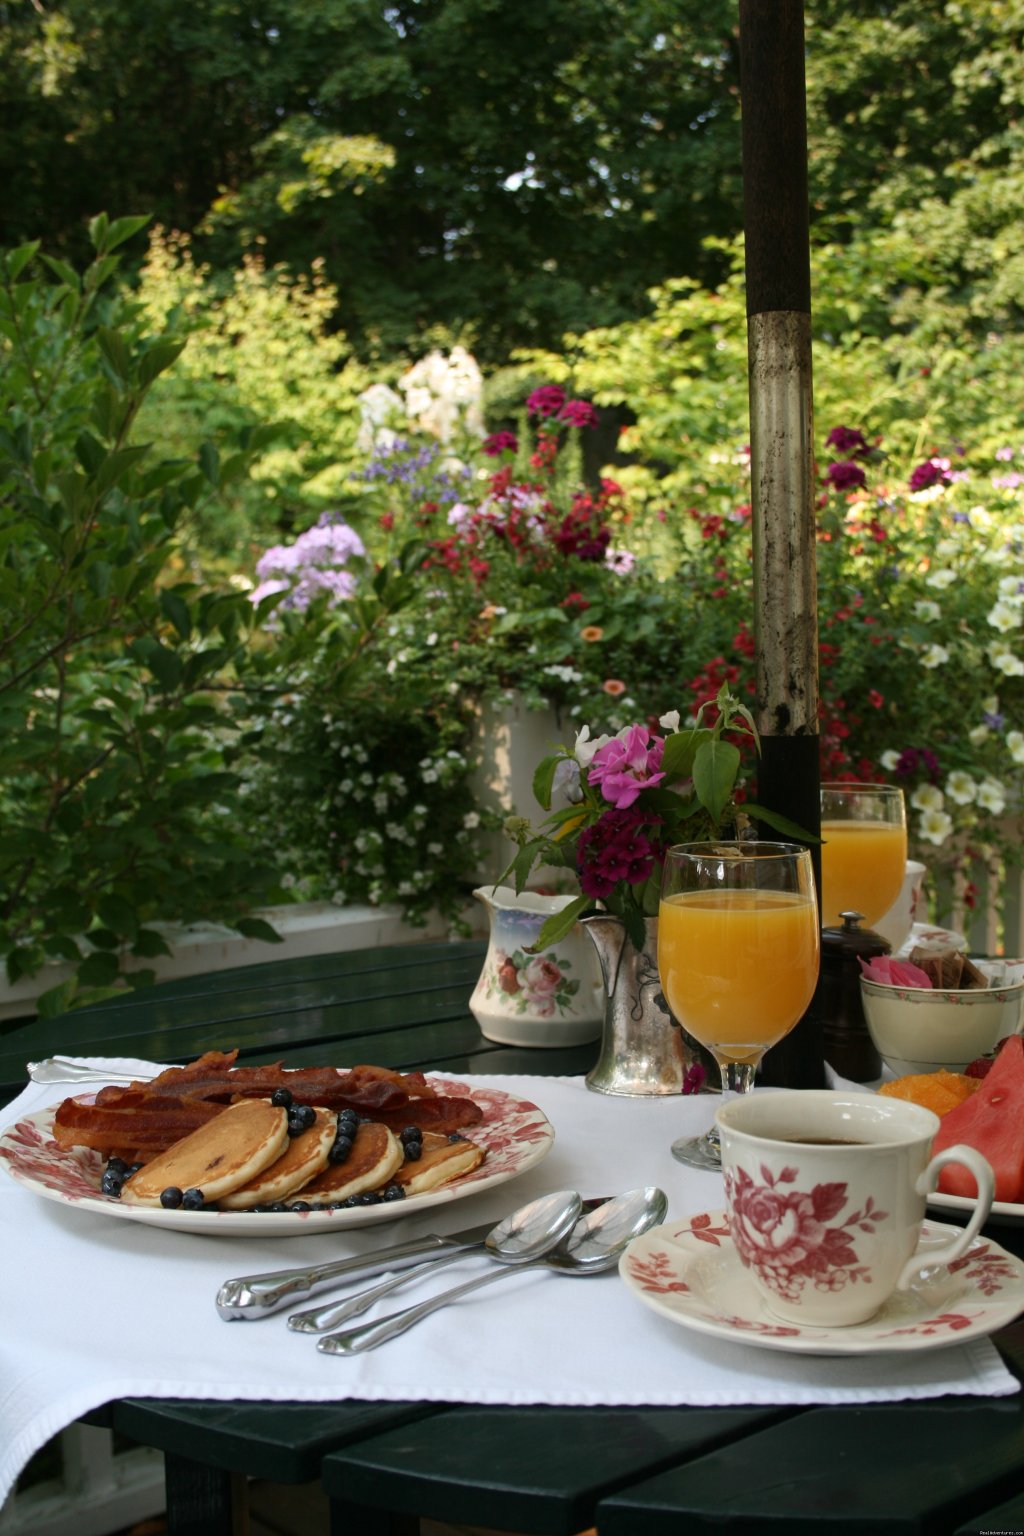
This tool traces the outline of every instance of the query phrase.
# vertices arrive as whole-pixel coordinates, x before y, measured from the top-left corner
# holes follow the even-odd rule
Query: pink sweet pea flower
[[[645,726],[633,725],[601,747],[593,756],[588,776],[589,782],[600,787],[604,797],[619,811],[631,807],[642,790],[661,781],[665,775],[659,771],[664,748],[663,738],[655,737],[652,742],[650,732]]]

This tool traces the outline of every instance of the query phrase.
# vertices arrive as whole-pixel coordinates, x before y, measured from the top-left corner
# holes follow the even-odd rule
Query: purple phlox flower
[[[1005,721],[1004,714],[997,712],[983,711],[983,721],[986,726],[993,730],[1002,731]]]
[[[844,459],[852,459],[870,452],[869,446],[861,431],[843,426],[836,426],[826,437],[826,446],[835,448],[836,452]]]
[[[1012,447],[1004,446],[996,450],[995,458],[1000,461],[1011,461],[1014,455],[1014,451]]]
[[[647,830],[661,825],[659,818],[646,818],[640,810],[616,809],[604,813],[598,821],[580,833],[577,846],[577,868],[582,892],[593,899],[606,899],[619,883],[640,884],[646,881],[652,873],[657,855],[656,848],[647,835]]]
[[[897,777],[910,777],[923,769],[932,783],[937,783],[940,776],[940,766],[938,758],[932,750],[925,748],[908,747],[903,750],[894,770]]]
[[[950,460],[932,456],[913,470],[910,477],[909,488],[912,493],[937,485],[949,483]]]
[[[620,811],[631,807],[641,792],[665,778],[660,768],[664,747],[664,739],[656,736],[652,740],[650,731],[645,726],[633,725],[602,747],[594,754],[588,775],[589,783],[600,787],[604,798]]]
[[[636,556],[629,550],[609,547],[605,550],[604,559],[604,564],[609,568],[619,574],[626,574],[632,570],[636,562]]]
[[[994,488],[1007,489],[1018,489],[1024,482],[1024,476],[1019,472],[1014,471],[1008,475],[993,477],[991,482]]]
[[[499,431],[487,437],[482,446],[483,452],[489,456],[496,457],[507,451],[515,453],[518,449],[518,439],[514,433],[509,431]]]
[[[560,385],[544,385],[533,391],[528,397],[526,403],[527,411],[530,415],[544,418],[557,416],[565,403],[565,391]]]
[[[598,423],[597,413],[592,405],[582,400],[571,400],[565,402],[557,412],[557,420],[579,428],[588,427],[595,428]]]
[[[952,523],[971,526],[971,521],[970,514],[966,512],[954,512],[952,516]]]
[[[335,512],[325,512],[315,525],[303,532],[291,545],[272,546],[257,561],[256,574],[260,583],[251,595],[254,603],[270,592],[287,590],[289,594],[280,606],[303,610],[319,595],[326,593],[332,605],[351,596],[356,586],[356,577],[344,567],[350,558],[364,556],[365,548],[359,535]]]
[[[843,491],[861,488],[866,482],[865,470],[858,464],[851,460],[839,460],[831,463],[826,470],[824,478],[836,490]]]

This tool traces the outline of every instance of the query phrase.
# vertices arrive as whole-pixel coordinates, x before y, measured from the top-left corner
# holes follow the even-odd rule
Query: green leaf
[[[67,263],[57,258],[52,257],[43,253],[41,258],[48,268],[75,294],[79,291],[80,284],[78,275],[74,268]]]
[[[536,768],[532,781],[533,793],[538,803],[546,810],[550,810],[554,777],[558,764],[566,758],[566,754],[560,751],[544,758]]]
[[[590,897],[582,895],[577,897],[559,912],[551,915],[542,926],[534,945],[527,946],[528,952],[533,953],[552,947],[562,940],[571,931],[577,920],[586,910],[594,905]]]
[[[96,909],[102,922],[113,931],[130,939],[134,939],[138,931],[138,921],[135,909],[126,899],[115,894],[109,894],[100,898]]]
[[[171,589],[163,589],[160,595],[161,610],[183,640],[187,640],[192,632],[192,616],[188,605],[178,592]]]
[[[665,775],[665,782],[670,783],[692,776],[694,758],[699,747],[712,736],[712,731],[700,728],[687,731],[674,733],[666,738],[661,767]]]
[[[117,954],[110,952],[99,951],[88,956],[78,969],[78,981],[81,986],[94,986],[98,987],[109,986],[117,976],[119,971],[119,964]]]
[[[219,455],[214,445],[209,442],[204,442],[201,446],[199,452],[199,462],[202,472],[211,485],[215,487],[219,486]]]
[[[156,342],[148,348],[140,360],[138,374],[141,386],[147,387],[162,373],[171,367],[184,350],[186,344],[185,340],[169,340],[165,339]]]
[[[232,926],[245,937],[258,939],[274,943],[283,942],[283,936],[267,921],[252,916],[235,920]]]
[[[39,250],[40,241],[36,240],[18,246],[7,253],[5,261],[7,279],[13,283]]]
[[[156,929],[140,928],[131,949],[131,954],[144,958],[151,958],[162,955],[169,955],[173,952],[163,937]]]
[[[125,340],[119,332],[109,327],[102,326],[97,329],[97,339],[102,353],[111,369],[118,378],[125,382],[129,381],[131,374],[131,355]]]
[[[741,761],[741,754],[735,746],[718,738],[713,737],[701,744],[696,753],[693,766],[693,781],[696,794],[715,822],[720,821],[724,810],[730,799],[734,789]]]
[[[41,1020],[54,1018],[68,1011],[72,1006],[77,994],[78,986],[76,979],[71,978],[55,987],[49,989],[38,996],[36,1000],[36,1010]]]
[[[764,823],[784,835],[791,840],[817,846],[822,840],[820,836],[805,829],[778,813],[751,801],[745,801],[742,808],[753,820]]]

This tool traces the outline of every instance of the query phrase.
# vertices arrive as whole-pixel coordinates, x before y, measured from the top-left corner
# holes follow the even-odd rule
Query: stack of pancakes
[[[298,1134],[288,1135],[288,1111],[266,1099],[244,1099],[234,1103],[136,1170],[123,1184],[120,1198],[126,1203],[149,1206],[181,1202],[163,1200],[165,1191],[201,1191],[203,1207],[225,1210],[251,1210],[299,1200],[308,1207],[337,1206],[356,1197],[393,1190],[388,1199],[426,1192],[465,1174],[484,1162],[485,1149],[468,1140],[424,1132],[421,1143],[409,1149],[386,1124],[367,1121],[360,1123],[344,1161],[331,1161],[338,1116],[332,1109],[316,1108],[314,1122]]]

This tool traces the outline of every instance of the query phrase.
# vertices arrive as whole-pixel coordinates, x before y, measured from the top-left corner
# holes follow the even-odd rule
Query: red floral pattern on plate
[[[15,1178],[42,1196],[111,1215],[152,1222],[181,1230],[214,1232],[218,1235],[261,1232],[269,1236],[292,1235],[326,1226],[356,1227],[396,1218],[461,1198],[515,1178],[541,1160],[553,1143],[554,1131],[541,1110],[530,1101],[499,1090],[484,1088],[430,1074],[430,1081],[439,1094],[471,1096],[484,1112],[481,1122],[466,1133],[487,1149],[487,1157],[480,1167],[449,1186],[396,1203],[329,1212],[271,1213],[212,1211],[194,1213],[125,1206],[101,1193],[100,1184],[104,1163],[102,1155],[86,1147],[61,1148],[52,1137],[53,1108],[26,1117],[0,1134],[0,1160]]]
[[[648,1307],[678,1325],[724,1340],[804,1353],[828,1355],[902,1352],[940,1347],[988,1334],[1014,1320],[1024,1308],[1024,1263],[989,1240],[978,1238],[966,1255],[949,1267],[953,1288],[943,1287],[940,1299],[930,1302],[926,1291],[897,1293],[868,1322],[845,1327],[826,1328],[788,1324],[773,1318],[761,1299],[729,1233],[726,1213],[718,1210],[652,1229],[632,1243],[620,1263],[620,1273],[628,1288]],[[926,1256],[926,1242],[948,1238],[954,1228],[926,1221],[922,1254]]]
[[[731,1236],[742,1261],[780,1298],[793,1302],[808,1285],[819,1291],[839,1292],[848,1285],[871,1281],[871,1268],[857,1259],[855,1232],[873,1233],[878,1224],[888,1219],[888,1213],[876,1208],[871,1197],[839,1224],[831,1224],[849,1203],[846,1182],[818,1183],[807,1192],[783,1186],[794,1185],[799,1171],[792,1167],[782,1168],[777,1179],[762,1165],[760,1185],[743,1169],[725,1171],[725,1187],[729,1202]]]

